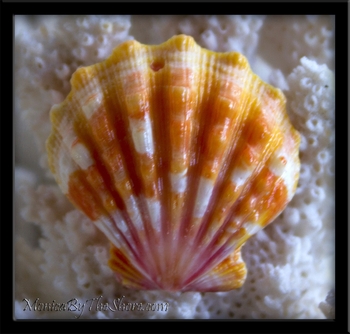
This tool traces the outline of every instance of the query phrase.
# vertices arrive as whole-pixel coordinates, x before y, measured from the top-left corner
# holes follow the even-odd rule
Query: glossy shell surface
[[[190,36],[178,35],[160,45],[150,46],[133,41],[126,42],[117,47],[108,59],[92,66],[80,68],[74,73],[71,80],[72,90],[65,100],[51,109],[52,132],[47,142],[49,164],[58,184],[74,205],[86,214],[105,234],[112,244],[110,266],[115,272],[117,280],[129,288],[177,291],[224,291],[240,287],[244,282],[247,270],[239,252],[246,240],[273,220],[285,207],[294,195],[299,175],[299,135],[290,122],[286,112],[284,96],[281,91],[265,83],[252,72],[245,57],[238,53],[217,53],[201,48]]]

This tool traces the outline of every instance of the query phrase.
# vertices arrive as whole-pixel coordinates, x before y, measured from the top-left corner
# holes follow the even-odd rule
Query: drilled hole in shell
[[[164,60],[162,59],[156,59],[158,60],[154,60],[150,65],[150,68],[155,72],[157,72],[158,71],[164,67]]]

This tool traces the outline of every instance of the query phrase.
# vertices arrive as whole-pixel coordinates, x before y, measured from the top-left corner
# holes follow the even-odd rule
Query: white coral
[[[135,24],[137,28],[132,29],[136,39],[147,44],[161,43],[176,34],[186,34],[192,36],[203,47],[216,51],[224,52],[229,51],[235,51],[243,53],[251,61],[254,57],[254,53],[258,45],[259,39],[259,31],[263,24],[265,17],[261,16],[221,15],[223,16],[207,15],[198,15],[194,16],[172,16],[136,17],[131,20]],[[142,26],[147,26],[149,29],[142,29]]]
[[[334,70],[334,16],[268,16],[261,30],[260,41],[258,51],[262,57],[274,67],[281,69],[284,74],[288,74],[296,66],[301,58],[305,56],[312,60],[318,61],[318,64],[326,64],[330,69]]]

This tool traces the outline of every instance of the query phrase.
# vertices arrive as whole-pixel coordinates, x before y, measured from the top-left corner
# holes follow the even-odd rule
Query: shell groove
[[[51,109],[52,132],[47,142],[50,167],[63,193],[106,234],[112,244],[109,264],[122,284],[135,289],[158,289],[174,291],[223,291],[240,287],[246,278],[246,268],[239,251],[247,239],[274,219],[284,208],[294,195],[299,175],[299,135],[289,121],[285,108],[285,99],[281,91],[263,82],[251,70],[245,57],[238,53],[217,53],[203,49],[190,37],[179,34],[161,45],[149,46],[133,41],[126,42],[117,47],[109,58],[101,63],[78,69],[71,78],[72,90],[65,100]]]

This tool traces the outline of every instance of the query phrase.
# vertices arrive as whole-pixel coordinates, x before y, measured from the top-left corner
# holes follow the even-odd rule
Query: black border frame
[[[341,186],[347,179],[347,160],[341,159],[348,150],[347,141],[343,137],[347,133],[348,115],[343,109],[348,110],[348,76],[348,2],[333,2],[310,1],[306,2],[250,2],[211,2],[194,3],[193,7],[187,2],[185,6],[182,2],[118,2],[114,1],[92,2],[84,2],[84,6],[74,7],[81,1],[73,2],[69,1],[51,2],[38,1],[34,2],[13,0],[1,3],[1,50],[0,54],[1,64],[1,122],[1,189],[1,273],[0,277],[1,289],[1,332],[7,333],[28,332],[76,332],[83,331],[87,333],[94,332],[120,331],[133,332],[138,329],[138,322],[143,322],[142,331],[161,332],[187,330],[194,332],[213,332],[217,333],[225,331],[234,332],[260,332],[283,333],[297,332],[304,333],[348,333],[348,272],[344,268],[344,261],[348,266],[348,252],[343,251],[348,242],[348,225],[343,222],[346,216],[347,196],[341,193]],[[315,14],[335,15],[336,27],[336,173],[335,181],[336,191],[336,320],[228,320],[156,320],[105,320],[109,322],[127,322],[126,326],[106,327],[98,320],[82,320],[89,323],[88,327],[82,326],[82,321],[50,320],[13,320],[12,287],[14,283],[12,275],[13,271],[9,250],[12,237],[12,205],[9,203],[13,197],[14,175],[13,141],[10,146],[9,130],[13,128],[13,121],[9,110],[13,110],[13,46],[14,26],[13,15],[52,14],[142,14],[224,14],[230,11],[239,14],[280,14],[284,15]],[[227,323],[228,327],[213,322],[244,322],[237,331],[233,324]],[[157,326],[157,322],[167,322],[163,325]],[[198,322],[206,322],[203,328]],[[168,322],[172,322],[170,329]]]

